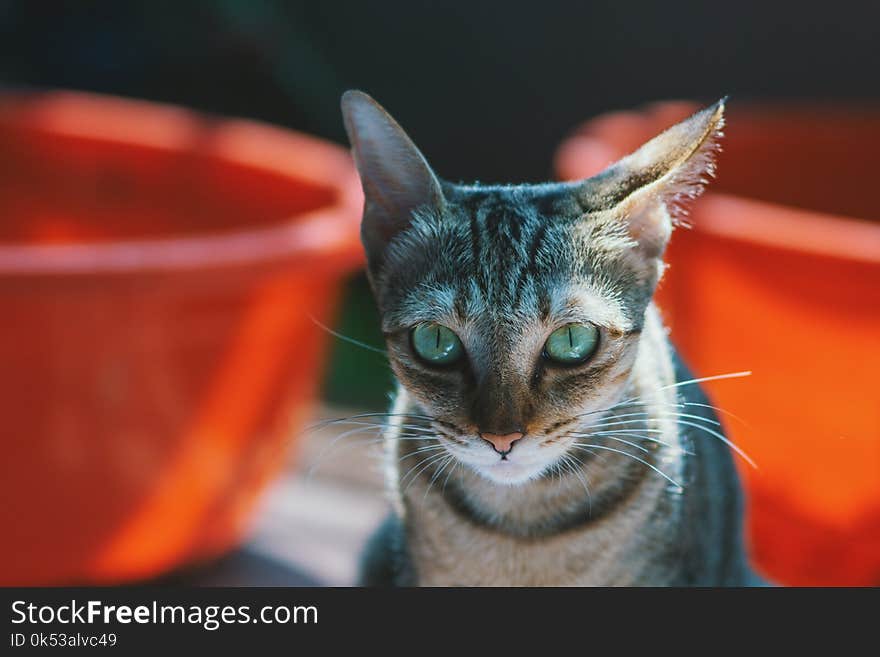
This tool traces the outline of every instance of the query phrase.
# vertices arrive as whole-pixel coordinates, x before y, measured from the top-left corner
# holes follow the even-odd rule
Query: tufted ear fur
[[[715,154],[718,149],[717,141],[722,134],[725,97],[711,106],[676,124],[597,175],[582,182],[577,189],[578,201],[587,212],[612,212],[626,222],[629,234],[638,244],[644,254],[649,257],[659,257],[663,252],[675,222],[684,212],[683,205],[700,194],[715,168]]]
[[[371,271],[375,273],[381,265],[385,251],[390,241],[412,221],[414,212],[419,210],[442,211],[445,203],[439,182],[423,155],[393,118],[371,97],[361,91],[347,91],[342,97],[341,103],[344,121],[365,194],[365,206],[361,232]]]

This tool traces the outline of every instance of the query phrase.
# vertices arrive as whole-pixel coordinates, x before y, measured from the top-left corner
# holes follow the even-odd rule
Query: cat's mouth
[[[510,485],[522,484],[539,477],[548,466],[548,464],[525,462],[521,459],[517,460],[513,458],[499,457],[493,464],[480,466],[476,468],[479,473],[488,479],[496,483]]]
[[[485,478],[495,483],[506,485],[520,485],[545,475],[559,458],[559,451],[564,451],[564,445],[554,445],[555,449],[543,449],[544,441],[532,437],[518,442],[514,449],[501,453],[486,446],[483,442],[473,441],[464,448],[460,443],[450,450],[457,459]]]

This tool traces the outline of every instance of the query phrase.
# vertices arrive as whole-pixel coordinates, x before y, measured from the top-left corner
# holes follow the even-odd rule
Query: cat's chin
[[[489,465],[472,466],[478,474],[496,484],[510,486],[518,486],[539,478],[547,468],[547,464],[519,463],[512,461],[499,459],[496,463]]]

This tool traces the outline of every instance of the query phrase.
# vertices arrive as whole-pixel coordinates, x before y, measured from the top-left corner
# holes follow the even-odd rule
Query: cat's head
[[[495,482],[513,484],[538,477],[562,457],[572,441],[565,437],[591,413],[619,400],[631,378],[647,310],[664,267],[662,257],[681,203],[698,195],[713,167],[713,154],[723,121],[723,100],[674,126],[596,176],[580,182],[539,185],[496,186],[458,185],[441,181],[400,126],[368,95],[351,90],[342,97],[344,119],[365,193],[362,238],[393,371],[423,414],[432,418],[440,440],[454,457]]]

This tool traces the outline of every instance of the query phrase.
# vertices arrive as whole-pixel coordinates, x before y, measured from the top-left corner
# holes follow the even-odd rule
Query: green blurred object
[[[394,386],[394,379],[385,356],[335,336],[330,336],[332,346],[322,397],[329,403],[342,406],[385,409]],[[341,312],[333,329],[338,333],[372,348],[384,350],[384,342],[380,329],[380,321],[369,285],[363,273],[349,280],[345,287]]]

